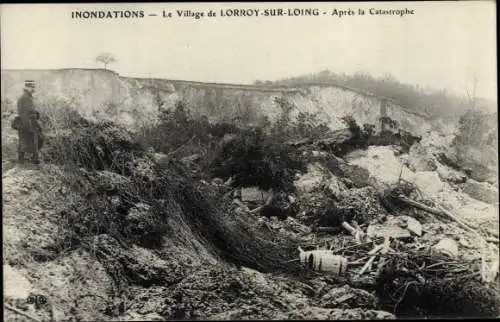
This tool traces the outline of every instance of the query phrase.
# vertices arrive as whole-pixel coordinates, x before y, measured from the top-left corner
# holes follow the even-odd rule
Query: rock
[[[401,155],[405,153],[405,148],[402,146],[396,145],[392,145],[391,147],[393,150],[395,156],[397,156]]]
[[[267,200],[270,195],[271,194],[267,192],[262,190],[257,187],[248,187],[244,188],[241,188],[240,192],[241,196],[241,201],[246,202],[254,202],[263,203]]]
[[[461,246],[467,248],[471,248],[471,246],[470,242],[466,240],[466,239],[462,237],[463,238],[458,239],[460,240],[458,241]]]
[[[307,169],[309,170],[304,175],[300,176],[300,178],[294,182],[295,187],[299,193],[307,194],[312,192],[320,186],[323,180],[324,174],[324,169],[319,164],[315,163],[313,164],[308,164]]]
[[[312,306],[308,306],[307,308],[299,310],[294,310],[293,313],[285,317],[287,319],[291,319],[298,320],[296,319],[317,320],[360,320],[391,319],[395,319],[394,315],[390,314],[389,312],[373,310],[367,310],[363,308],[354,308],[342,309],[338,308],[330,309]]]
[[[426,196],[433,197],[437,195],[438,193],[442,192],[445,186],[438,176],[437,172],[432,171],[425,171],[421,172],[415,172],[415,178],[413,182]]]
[[[303,175],[299,177],[299,179],[294,182],[294,184],[299,194],[309,194],[313,192],[318,190],[322,190],[326,187],[330,192],[330,193],[338,199],[341,199],[343,195],[345,190],[347,189],[344,183],[325,167],[318,163],[312,163],[308,165],[308,171]]]
[[[473,198],[477,200],[492,204],[496,204],[499,200],[498,189],[492,185],[485,182],[480,182],[470,179],[465,183],[462,191],[466,193]]]
[[[450,147],[446,153],[439,156],[441,162],[454,168],[463,170],[471,178],[480,182],[488,182],[493,184],[498,181],[498,150],[497,146],[488,146],[478,147],[469,145],[467,146],[456,146]]]
[[[372,238],[379,237],[387,238],[391,237],[395,239],[406,239],[411,237],[410,232],[406,229],[401,227],[402,222],[402,218],[393,217],[389,217],[383,224],[377,223],[369,225],[366,232],[368,237]]]
[[[404,179],[408,181],[413,181],[414,173],[401,163],[400,159],[394,155],[393,151],[390,147],[384,146],[370,146],[367,150],[367,156],[358,158],[351,161],[351,165],[356,165],[368,170],[369,175],[373,178],[380,184],[387,184],[389,185],[397,183],[400,178]],[[354,181],[352,177],[348,178]]]
[[[321,156],[323,157],[328,155],[328,153],[323,151],[311,151],[311,155],[314,157],[321,157]]]
[[[344,177],[343,179],[345,184],[349,189],[353,187],[358,188],[362,188],[367,186],[370,184],[369,179],[370,175],[369,171],[359,166],[352,164],[345,164],[341,166]]]
[[[436,170],[441,180],[444,181],[457,184],[465,183],[467,180],[467,176],[463,173],[461,172],[444,165],[438,164],[437,168]]]
[[[352,288],[347,285],[340,288],[334,288],[329,291],[321,297],[320,302],[320,306],[327,308],[342,308],[340,309],[349,308],[362,307],[365,309],[376,309],[378,304],[377,298],[370,293],[364,290],[360,289]]]
[[[433,246],[433,250],[438,253],[441,254],[449,256],[453,258],[457,257],[459,254],[458,247],[455,241],[455,240],[449,238],[445,238],[441,240],[437,243],[437,244]]]
[[[3,287],[4,291],[4,297],[8,297],[20,299],[27,299],[29,295],[33,288],[31,284],[23,274],[9,265],[3,265],[3,277],[4,283]]]
[[[300,222],[294,218],[293,217],[289,217],[285,220],[284,224],[286,225],[288,231],[291,231],[295,233],[304,235],[307,234],[311,233],[312,230],[311,227],[305,225]]]
[[[491,283],[495,281],[499,275],[500,264],[499,260],[498,255],[491,265],[485,265],[484,269],[482,271],[482,280],[487,283]]]
[[[157,313],[153,312],[145,314],[141,314],[134,312],[127,312],[125,316],[123,317],[123,321],[161,321],[165,320],[164,318]]]
[[[407,228],[406,229],[420,237],[421,235],[422,237],[422,227],[419,221],[411,217],[406,217]]]
[[[175,88],[173,84],[171,83],[166,84],[163,88],[163,90],[170,92],[168,93],[173,93],[175,92]]]
[[[269,283],[264,274],[256,270],[246,267],[242,266],[241,269],[242,274],[247,277],[254,283],[255,283],[258,288],[262,290],[262,289],[266,289],[266,290],[271,292],[272,288],[269,284]]]
[[[233,184],[235,180],[233,179],[235,178],[231,177],[230,178],[226,180],[223,184],[224,186],[229,187]]]
[[[317,143],[320,147],[332,150],[337,152],[337,155],[344,153],[343,149],[345,144],[349,144],[349,142],[354,136],[352,132],[349,129],[345,128],[343,129],[336,130],[329,134],[329,136],[325,138],[318,141]]]

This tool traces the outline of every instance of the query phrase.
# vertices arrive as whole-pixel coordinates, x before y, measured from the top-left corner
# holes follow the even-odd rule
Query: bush
[[[458,132],[454,139],[452,144],[456,146],[465,146],[467,145],[479,147],[484,147],[489,146],[496,147],[498,144],[498,132],[496,128],[497,116],[492,115],[477,111],[470,110],[460,117],[459,123]]]
[[[453,161],[456,168],[469,171],[472,178],[479,181],[487,181],[494,182],[498,174],[498,131],[497,116],[477,111],[470,110],[460,118],[458,131],[452,142],[452,153],[447,157]]]
[[[177,102],[175,111],[171,112],[165,111],[161,111],[159,115],[159,123],[142,128],[137,137],[137,141],[144,147],[152,147],[156,151],[160,153],[172,155],[178,157],[185,156],[195,152],[211,150],[216,146],[213,144],[219,140],[227,134],[237,133],[239,131],[238,127],[233,124],[225,123],[211,124],[207,117],[202,117],[198,119],[193,118],[183,101]]]
[[[295,174],[301,171],[305,171],[305,164],[300,157],[299,151],[295,149],[282,144],[278,139],[266,133],[263,128],[257,127],[241,133],[238,137],[224,145],[220,153],[213,163],[213,175],[218,177],[225,178],[233,177],[235,184],[242,187],[257,186],[263,189],[274,189],[286,191],[294,191],[293,182],[295,178]]]
[[[70,130],[61,132],[54,135],[50,136],[42,153],[44,160],[49,162],[68,166],[72,165],[89,170],[107,170],[127,175],[130,175],[134,159],[142,156],[144,152],[139,144],[133,141],[131,133],[125,129],[110,122],[104,122],[94,123],[86,120],[83,122],[77,123]]]
[[[352,138],[343,144],[346,147],[342,148],[343,154],[353,150],[360,148],[367,148],[369,144],[369,140],[374,133],[375,126],[370,124],[364,124],[363,127],[360,127],[352,116],[344,116],[341,120],[347,126],[349,130],[352,134]]]
[[[324,121],[319,120],[318,114],[311,114],[300,112],[297,117],[296,121],[288,125],[290,128],[290,132],[294,134],[293,136],[299,138],[309,138],[313,140],[317,140],[326,137],[331,131]]]

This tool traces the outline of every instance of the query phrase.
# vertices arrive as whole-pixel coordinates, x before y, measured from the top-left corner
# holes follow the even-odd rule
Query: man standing
[[[20,163],[24,163],[25,159],[25,153],[29,153],[33,154],[32,162],[36,164],[40,163],[39,158],[39,150],[43,142],[42,132],[40,124],[38,123],[39,113],[35,108],[33,101],[33,94],[35,91],[35,82],[32,80],[25,80],[24,92],[17,102],[18,114],[20,121],[20,125],[18,128],[19,139],[18,152],[18,158]]]

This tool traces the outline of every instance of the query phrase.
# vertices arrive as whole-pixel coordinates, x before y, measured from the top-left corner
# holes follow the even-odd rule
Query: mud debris
[[[5,221],[12,237],[6,245],[6,262],[16,270],[22,269],[33,288],[51,300],[50,309],[39,313],[38,318],[98,320],[236,319],[393,319],[402,317],[497,316],[500,302],[494,282],[497,278],[494,253],[498,246],[485,240],[493,236],[479,226],[494,220],[492,216],[498,205],[474,200],[474,194],[484,196],[487,202],[494,201],[484,191],[486,184],[473,182],[465,173],[447,168],[423,144],[413,149],[403,137],[398,147],[381,140],[379,145],[359,146],[348,154],[333,152],[317,146],[304,144],[299,148],[308,152],[300,159],[297,147],[285,158],[286,149],[267,142],[264,155],[255,152],[260,142],[236,135],[218,157],[238,153],[239,160],[226,159],[215,173],[201,173],[199,165],[203,158],[198,155],[180,161],[144,148],[136,142],[128,131],[110,125],[88,123],[73,136],[64,136],[49,144],[46,159],[56,164],[73,163],[72,167],[45,165],[35,170],[14,167],[5,174]],[[431,250],[441,240],[459,235],[450,257]],[[40,226],[35,229],[20,221],[16,214],[24,210],[28,219],[38,218]],[[453,220],[425,210],[429,208],[451,213],[461,222],[467,222],[468,230]],[[247,156],[266,171],[257,173],[242,163]],[[74,150],[64,160],[58,152],[78,143],[81,148]],[[39,209],[30,209],[22,195],[39,201]],[[470,256],[479,252],[489,270],[482,269],[479,259]],[[320,269],[334,258],[337,269]],[[59,199],[50,191],[58,190]],[[476,229],[468,227],[476,220]],[[64,198],[64,205],[55,202]],[[257,135],[269,139],[263,132]]]

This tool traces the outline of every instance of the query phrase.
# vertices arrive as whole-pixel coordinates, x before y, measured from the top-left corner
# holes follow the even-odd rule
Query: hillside
[[[268,122],[275,123],[285,115],[292,121],[301,120],[312,126],[324,125],[333,130],[347,128],[342,118],[353,117],[357,124],[374,126],[377,132],[383,128],[382,119],[392,119],[398,127],[415,135],[424,137],[440,146],[450,146],[459,128],[459,117],[462,113],[444,116],[417,109],[413,106],[398,105],[396,100],[344,85],[334,85],[322,82],[300,82],[293,86],[276,84],[243,85],[207,83],[164,79],[147,79],[123,77],[113,71],[100,69],[62,69],[60,70],[2,70],[1,79],[2,109],[2,118],[6,120],[12,118],[15,108],[15,104],[25,79],[33,79],[37,81],[38,87],[36,98],[38,106],[46,112],[46,123],[64,122],[60,116],[77,113],[90,120],[108,120],[125,126],[136,133],[158,121],[158,115],[165,111],[172,113],[180,103],[195,119],[205,119],[213,123],[231,123],[243,125],[254,125]],[[482,171],[481,179],[496,172],[497,159],[494,151],[490,150],[486,159],[478,162],[487,163],[490,170]],[[285,112],[279,101],[287,101],[287,107]],[[465,167],[476,167],[468,162],[455,161],[455,163],[466,163]],[[495,128],[490,125],[483,130],[495,132]],[[478,154],[475,152],[469,152],[470,157]],[[493,114],[491,120],[496,118]],[[485,137],[491,134],[485,133]]]
[[[426,114],[405,108],[388,101],[385,108],[381,106],[381,99],[374,95],[344,87],[318,84],[294,87],[283,86],[277,87],[204,83],[173,80],[126,78],[108,70],[67,69],[47,71],[29,70],[2,70],[2,92],[4,102],[15,102],[20,92],[25,79],[36,79],[39,88],[37,97],[41,105],[56,106],[65,105],[76,109],[87,117],[94,119],[108,118],[131,127],[139,126],[155,119],[158,111],[162,109],[171,110],[179,100],[196,116],[206,115],[210,121],[230,121],[238,119],[246,123],[258,122],[263,116],[273,121],[283,112],[275,103],[275,97],[284,97],[295,105],[291,114],[294,119],[300,112],[316,114],[334,130],[342,126],[341,117],[352,115],[359,123],[379,124],[378,117],[387,116],[400,123],[402,127],[415,133],[423,134],[432,126],[449,135],[453,130],[453,125],[458,119],[447,121],[438,121]]]

